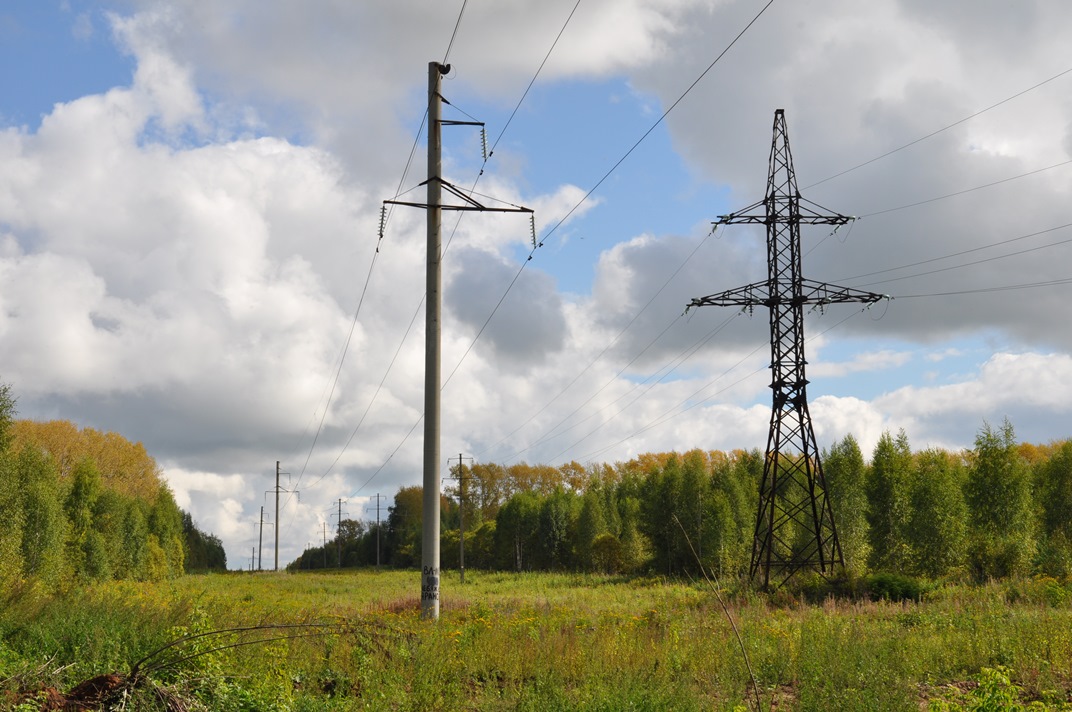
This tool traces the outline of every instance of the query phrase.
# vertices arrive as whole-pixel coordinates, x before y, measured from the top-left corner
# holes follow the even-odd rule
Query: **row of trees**
[[[157,466],[141,444],[132,443],[115,434],[79,428],[64,420],[45,423],[14,420],[14,402],[8,386],[0,386],[0,482],[0,523],[0,590],[9,590],[21,581],[33,580],[53,590],[71,582],[113,579],[160,579],[177,576],[191,569],[226,568],[224,551],[220,540],[199,530],[190,517],[179,509]]]
[[[646,454],[628,462],[584,468],[574,463],[561,468],[483,464],[452,469],[455,484],[442,499],[442,566],[458,567],[461,519],[465,522],[465,566],[509,570],[553,569],[698,575],[700,565],[721,575],[740,575],[748,570],[763,457],[758,451],[710,452],[695,450],[685,453]],[[1072,440],[1040,447],[1018,444],[1010,423],[996,429],[984,424],[971,451],[953,452],[937,449],[912,452],[905,433],[882,435],[868,463],[851,434],[822,454],[828,489],[848,569],[855,573],[892,571],[930,578],[957,577],[981,580],[1038,572],[1059,576],[1072,575]],[[379,559],[384,565],[410,567],[420,563],[422,488],[402,487],[382,527],[347,520],[334,541],[304,553],[290,568],[370,565]]]

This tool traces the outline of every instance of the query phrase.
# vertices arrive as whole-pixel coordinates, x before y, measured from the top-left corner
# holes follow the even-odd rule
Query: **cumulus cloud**
[[[253,1],[133,0],[109,14],[115,45],[136,62],[129,82],[55,106],[36,128],[0,127],[0,356],[26,416],[67,418],[142,441],[160,461],[181,505],[224,539],[233,567],[244,563],[279,459],[302,496],[286,500],[282,560],[297,556],[336,498],[384,493],[418,482],[423,388],[424,213],[394,208],[382,241],[377,234],[380,201],[394,194],[424,108],[427,62],[443,57],[458,10],[442,4]],[[804,271],[809,278],[894,295],[882,315],[852,319],[850,306],[807,316],[811,377],[853,379],[932,368],[934,381],[871,389],[874,399],[812,392],[816,434],[824,447],[851,431],[867,453],[883,430],[905,428],[915,446],[966,447],[982,421],[1009,416],[1023,439],[1048,439],[1068,410],[1070,332],[1053,326],[1066,301],[1064,287],[1001,290],[1065,278],[1069,168],[1069,74],[967,121],[956,122],[1065,70],[1069,6],[1056,0],[1013,9],[1001,3],[825,0],[821,8],[775,4],[651,134],[688,177],[683,193],[707,185],[729,211],[763,198],[774,108],[785,108],[801,191],[821,205],[862,218],[836,233],[817,227],[804,230]],[[734,225],[709,236],[711,214],[676,215],[689,196],[623,206],[621,185],[654,192],[663,180],[634,155],[600,188],[555,172],[557,156],[530,155],[520,137],[498,148],[478,186],[480,194],[535,209],[540,237],[556,228],[518,273],[533,246],[525,216],[492,214],[449,219],[445,260],[443,446],[509,461],[616,460],[654,449],[762,447],[770,420],[767,313],[707,307],[682,314],[689,300],[767,278],[762,229]],[[636,111],[650,127],[758,10],[742,0],[603,0],[581,3],[539,79],[545,102],[569,82],[573,97],[604,80],[628,98],[608,120]],[[452,47],[448,94],[506,113],[521,94],[575,3],[559,0],[471,5]],[[632,144],[610,153],[597,136],[576,136],[569,156],[598,180]],[[445,173],[464,186],[479,166],[459,150],[445,156]],[[537,126],[549,109],[528,104],[517,115]],[[414,166],[400,187],[408,191],[424,179]],[[989,357],[972,363],[972,347],[981,340]],[[930,138],[866,164],[944,126]]]

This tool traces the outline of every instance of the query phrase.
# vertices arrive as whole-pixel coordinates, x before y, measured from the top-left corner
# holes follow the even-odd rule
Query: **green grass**
[[[443,576],[441,618],[436,624],[418,619],[418,572],[347,571],[326,573],[198,575],[158,584],[111,583],[54,598],[38,595],[31,586],[12,593],[0,612],[0,709],[49,686],[65,692],[83,680],[109,671],[126,675],[135,661],[177,637],[242,626],[327,624],[316,628],[293,627],[192,638],[152,659],[161,665],[129,690],[145,709],[163,709],[162,697],[182,698],[190,709],[233,710],[754,710],[748,672],[731,628],[709,584],[572,575],[467,572],[464,587],[452,571]],[[1067,586],[1048,579],[978,587],[931,588],[918,603],[824,601],[814,606],[780,594],[776,604],[747,591],[729,599],[758,681],[765,709],[833,710],[1006,709],[1072,709],[1072,612]]]

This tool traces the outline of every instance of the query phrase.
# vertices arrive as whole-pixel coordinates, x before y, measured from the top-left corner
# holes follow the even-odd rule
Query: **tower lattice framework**
[[[775,111],[766,195],[762,200],[739,211],[719,217],[714,225],[765,224],[768,272],[767,280],[692,300],[688,307],[713,306],[769,307],[773,403],[755,526],[749,578],[768,589],[773,579],[779,586],[801,569],[814,570],[825,576],[845,566],[807,403],[804,344],[804,309],[839,303],[875,303],[886,296],[804,279],[801,274],[800,225],[843,225],[853,218],[829,211],[799,196],[783,109]]]

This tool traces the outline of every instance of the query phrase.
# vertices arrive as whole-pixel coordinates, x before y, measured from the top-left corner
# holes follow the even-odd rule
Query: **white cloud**
[[[393,194],[423,109],[427,61],[442,57],[458,8],[414,3],[140,0],[110,19],[116,41],[137,62],[134,76],[116,89],[57,104],[36,129],[0,129],[0,357],[26,415],[68,418],[144,441],[200,524],[224,538],[234,567],[246,560],[275,460],[282,459],[303,499],[285,507],[284,561],[296,555],[339,495],[385,493],[416,481],[421,468],[420,430],[402,442],[421,414],[423,390],[424,213],[397,208],[376,253],[380,200]],[[813,183],[936,130],[1066,69],[1069,5],[1053,0],[1018,7],[913,2],[827,0],[818,6],[776,3],[668,117],[665,142],[695,183],[722,189],[730,210],[762,198],[773,109],[784,107],[804,195],[840,212],[863,215],[999,180],[1063,160],[1070,152],[1068,76],[904,151],[812,188]],[[615,220],[623,205],[598,189],[540,249],[444,391],[443,448],[536,462],[591,457],[614,460],[655,449],[762,447],[769,422],[768,314],[704,308],[679,318],[690,299],[766,278],[762,233],[745,227],[727,228],[703,242],[707,217],[683,195],[660,213]],[[898,296],[881,314],[847,320],[808,345],[817,358],[811,376],[867,375],[876,382],[921,364],[964,366],[960,336],[994,335],[996,354],[954,382],[890,384],[879,398],[816,396],[811,410],[823,445],[853,431],[867,453],[883,430],[905,428],[915,445],[965,446],[981,423],[1009,416],[1023,439],[1054,438],[1070,403],[1069,331],[1053,326],[1067,289],[987,292],[994,287],[1066,277],[1067,245],[910,279],[884,280],[1003,254],[1000,249],[926,262],[1064,223],[1072,172],[1055,170],[924,206],[865,217],[830,240],[821,228],[804,232],[806,276]],[[735,0],[603,0],[582,3],[529,100],[554,101],[556,87],[612,77],[636,97],[609,107],[658,115],[682,93],[759,8]],[[446,93],[509,112],[574,4],[572,0],[472,4],[458,32]],[[529,223],[519,215],[466,216],[445,257],[444,376],[457,365],[529,251]],[[554,178],[555,156],[530,155],[522,132],[499,148],[477,190],[536,210],[541,233],[567,216],[591,186]],[[530,133],[571,108],[528,103],[516,118]],[[641,162],[620,183],[652,191],[663,181]],[[562,290],[557,273],[592,271],[591,289]],[[474,173],[458,151],[444,161],[460,185]],[[593,136],[574,141],[595,177],[612,167],[583,153]],[[1049,233],[1015,243],[1018,250],[1068,239]],[[687,204],[686,235],[664,227]],[[868,342],[878,335],[905,346],[890,350]],[[421,182],[419,159],[402,189]],[[964,296],[906,298],[973,290]],[[625,116],[608,112],[604,128]]]

